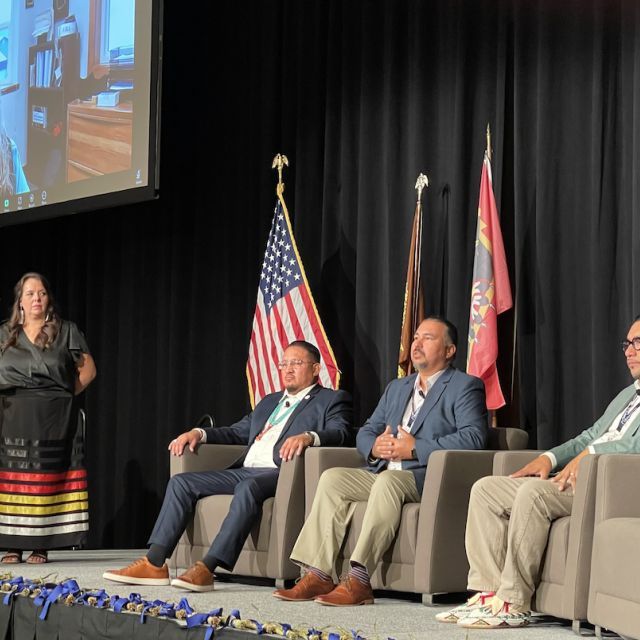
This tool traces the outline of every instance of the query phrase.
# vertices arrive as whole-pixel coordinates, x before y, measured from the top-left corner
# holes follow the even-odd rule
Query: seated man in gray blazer
[[[105,579],[130,584],[153,585],[169,585],[169,574],[165,559],[171,556],[200,498],[213,495],[234,495],[229,511],[218,533],[205,557],[171,582],[172,586],[200,592],[213,590],[213,572],[217,565],[231,571],[239,556],[245,541],[261,512],[263,501],[275,495],[281,462],[302,454],[308,446],[350,446],[353,440],[351,398],[346,392],[329,390],[319,386],[320,354],[316,346],[304,341],[295,341],[288,346],[279,364],[285,391],[265,396],[250,414],[231,426],[205,429],[193,429],[180,435],[168,445],[172,455],[181,455],[187,445],[192,452],[199,443],[238,444],[248,445],[244,454],[226,470],[181,473],[170,478],[162,507],[149,541],[150,548],[146,556],[135,561],[124,569],[107,571],[102,575]]]
[[[436,615],[438,621],[455,623],[467,628],[491,629],[523,626],[529,623],[531,601],[535,588],[552,521],[571,514],[575,488],[581,459],[593,453],[640,453],[640,315],[632,325],[622,345],[628,367],[635,382],[617,395],[594,425],[567,442],[546,452],[508,477],[490,476],[476,482],[471,490],[466,531],[466,550],[470,566],[468,588],[477,592],[463,605]],[[550,473],[556,469],[561,470],[549,480]]]
[[[357,434],[357,448],[370,465],[363,469],[330,468],[321,477],[311,511],[292,552],[291,559],[303,567],[306,573],[293,589],[274,591],[274,597],[292,601],[313,600],[324,605],[340,606],[372,604],[374,600],[369,576],[396,535],[404,502],[420,502],[429,455],[434,451],[445,449],[480,449],[485,445],[488,425],[484,386],[481,380],[454,369],[451,365],[456,352],[457,330],[449,321],[438,317],[429,317],[418,326],[411,348],[411,358],[417,374],[390,382],[374,412]],[[368,502],[361,533],[350,561],[351,569],[337,586],[333,583],[331,574],[352,514],[351,503],[364,501]]]

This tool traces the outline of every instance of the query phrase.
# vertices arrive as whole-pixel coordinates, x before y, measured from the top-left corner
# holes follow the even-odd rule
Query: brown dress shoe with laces
[[[165,564],[161,567],[157,567],[149,562],[145,556],[134,561],[125,568],[118,570],[111,570],[103,573],[103,578],[112,581],[128,584],[158,586],[169,585],[169,574],[167,565]]]
[[[311,572],[306,572],[304,576],[290,589],[282,589],[274,591],[272,595],[277,598],[288,601],[308,601],[313,600],[318,596],[329,593],[334,589],[335,585],[332,580],[323,580]]]
[[[171,586],[197,592],[206,592],[214,590],[214,578],[213,574],[203,562],[198,561],[186,571],[171,582]]]
[[[334,606],[353,606],[369,604],[374,604],[374,599],[373,592],[370,585],[366,585],[349,575],[343,578],[338,586],[332,591],[325,595],[321,595],[315,598],[315,602],[323,605]]]

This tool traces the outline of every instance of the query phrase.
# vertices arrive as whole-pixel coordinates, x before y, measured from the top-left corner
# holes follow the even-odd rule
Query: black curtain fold
[[[499,424],[526,427],[533,446],[548,448],[580,432],[629,380],[619,343],[640,306],[638,287],[640,125],[640,8],[623,0],[481,0],[472,3],[459,0],[238,0],[187,11],[178,3],[165,2],[160,199],[155,201],[2,229],[3,247],[0,304],[8,311],[13,284],[25,270],[37,269],[50,276],[64,313],[86,332],[100,375],[86,395],[93,547],[143,546],[157,512],[168,474],[167,442],[206,411],[227,425],[249,410],[245,365],[260,266],[275,202],[276,173],[269,168],[277,151],[288,155],[285,196],[311,289],[343,374],[343,387],[353,393],[358,424],[365,421],[396,369],[404,283],[417,175],[426,172],[431,183],[424,193],[423,270],[427,311],[446,315],[460,328],[458,366],[464,369],[480,177],[487,123],[492,127],[493,175],[516,308],[500,317],[499,370],[509,405],[498,413]]]

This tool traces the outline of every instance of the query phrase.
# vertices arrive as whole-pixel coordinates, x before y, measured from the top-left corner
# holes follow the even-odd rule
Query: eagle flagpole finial
[[[424,188],[429,186],[429,182],[428,178],[424,173],[420,173],[417,179],[415,186],[417,193],[417,203],[421,202],[421,198],[422,192]]]
[[[289,166],[289,162],[287,156],[283,154],[278,153],[274,158],[272,164],[272,169],[277,169],[278,173],[278,177],[277,192],[281,194],[284,189],[284,184],[282,180],[282,174],[284,166]]]

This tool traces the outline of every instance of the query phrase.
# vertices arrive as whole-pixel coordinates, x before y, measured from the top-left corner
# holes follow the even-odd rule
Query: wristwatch
[[[418,460],[418,457],[417,452],[415,448],[413,448],[411,452],[411,459],[414,460]]]

